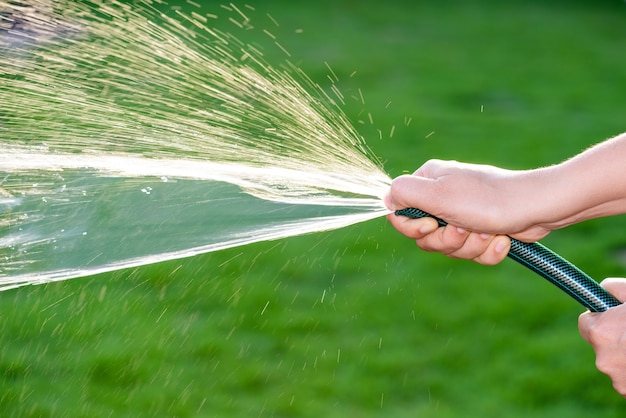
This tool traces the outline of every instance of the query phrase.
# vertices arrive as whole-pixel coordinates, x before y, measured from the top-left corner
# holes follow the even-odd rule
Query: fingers
[[[623,396],[626,396],[626,357],[624,353],[626,346],[626,305],[621,305],[600,313],[586,312],[580,315],[578,321],[579,331],[583,339],[592,345],[596,355],[596,366],[598,370],[608,375],[612,380],[615,390]],[[601,283],[603,287],[621,301],[626,300],[626,279],[608,278]]]
[[[508,254],[511,247],[511,241],[509,237],[502,235],[497,235],[492,237],[485,249],[481,254],[472,260],[484,265],[494,265],[500,263]]]
[[[617,392],[626,397],[626,357],[624,353],[626,346],[626,305],[622,305],[609,309],[605,312],[601,313],[586,312],[580,315],[578,323],[581,336],[592,346],[596,355],[596,368],[601,372],[607,375],[611,378],[614,387]]]
[[[435,231],[416,240],[419,247],[425,251],[438,252],[456,258],[473,258],[469,252],[472,252],[471,249],[463,248],[465,244],[468,240],[476,246],[475,239],[469,240],[471,233],[461,228],[448,225],[449,226],[439,228]],[[464,253],[467,257],[461,257]]]
[[[506,256],[510,248],[510,239],[502,235],[482,234],[471,232],[449,225],[445,227],[439,227],[438,222],[431,218],[412,219],[407,217],[391,214],[387,217],[394,227],[404,235],[415,240],[420,248],[426,251],[443,253],[453,258],[469,259],[485,265],[493,265],[502,261]]]
[[[622,305],[610,309],[603,313],[584,312],[579,317],[578,321],[579,331],[584,340],[593,345],[602,340],[604,335],[611,334],[613,330],[606,330],[604,327],[608,325],[614,325],[613,317],[622,314],[626,320],[626,305]],[[605,288],[610,293],[622,302],[626,301],[626,279],[622,278],[606,278],[601,282],[601,286]]]
[[[597,319],[598,314],[590,312],[591,311],[587,311],[579,315],[578,322],[579,333],[584,340],[592,345],[591,330],[593,329],[593,325]]]
[[[606,278],[601,282],[601,286],[603,287],[610,293],[614,296],[621,302],[626,301],[626,279],[622,278]]]
[[[404,216],[399,216],[392,213],[387,216],[388,221],[401,233],[409,238],[415,239],[419,239],[437,230],[439,226],[436,220],[428,217],[424,218],[415,219]]]
[[[426,235],[422,238],[416,240],[419,247],[427,251],[439,252],[453,258],[465,259],[472,260],[481,264],[488,265],[493,265],[502,261],[506,256],[510,247],[510,239],[505,236],[470,232],[463,229],[448,225],[445,227],[439,228],[434,232]]]
[[[389,209],[393,210],[410,207],[419,208],[431,213],[439,211],[439,206],[440,200],[437,196],[442,195],[437,190],[435,180],[424,177],[408,175],[404,175],[398,177],[393,180],[389,194],[385,197],[385,201]]]

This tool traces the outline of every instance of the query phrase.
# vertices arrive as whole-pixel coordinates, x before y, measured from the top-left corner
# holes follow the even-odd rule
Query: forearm
[[[545,206],[544,222],[553,223],[554,229],[589,219],[626,213],[626,132],[595,146],[560,164],[542,169],[537,170],[536,174],[540,183],[545,185],[544,190],[546,201],[552,203]]]

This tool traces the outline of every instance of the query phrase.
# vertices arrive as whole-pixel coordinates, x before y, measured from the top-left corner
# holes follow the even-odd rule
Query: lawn
[[[493,268],[422,252],[391,228],[383,218],[335,231],[246,246],[200,256],[54,284],[22,288],[0,293],[0,408],[3,416],[114,416],[457,417],[619,417],[626,408],[626,402],[612,390],[610,380],[595,369],[593,351],[577,334],[577,316],[583,309],[549,283],[509,260]],[[597,142],[624,131],[626,4],[621,1],[385,1],[336,1],[296,2],[275,0],[253,3],[260,21],[268,24],[267,13],[280,24],[273,30],[296,63],[314,80],[325,86],[330,65],[346,98],[345,112],[392,176],[412,171],[429,158],[454,159],[524,169],[558,162]],[[615,253],[626,246],[625,216],[586,222],[551,234],[543,242],[598,279],[626,274]],[[280,65],[281,53],[268,51],[267,60]],[[220,13],[219,2],[203,5],[204,11]],[[351,99],[361,91],[365,101]]]

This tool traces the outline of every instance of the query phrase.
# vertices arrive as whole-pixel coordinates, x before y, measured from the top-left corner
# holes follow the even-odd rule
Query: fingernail
[[[466,234],[467,231],[465,229],[458,227],[456,228],[458,233],[461,234]]]
[[[389,210],[394,211],[395,211],[395,209],[390,193],[388,193],[383,197],[383,201],[385,205]]]
[[[507,248],[508,244],[506,239],[499,239],[497,243],[496,242],[495,251],[497,253],[501,253]]]

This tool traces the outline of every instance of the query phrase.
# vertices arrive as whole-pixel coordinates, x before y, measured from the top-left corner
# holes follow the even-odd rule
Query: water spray
[[[574,265],[551,250],[538,242],[530,243],[523,242],[510,237],[511,246],[508,256],[551,282],[586,308],[593,312],[601,312],[621,304],[614,296],[609,293],[588,275]],[[446,222],[419,209],[413,208],[407,208],[395,211],[396,215],[405,216],[416,219],[427,217],[435,218],[440,226],[447,226]]]
[[[330,95],[287,59],[279,69],[268,65],[256,43],[248,43],[206,24],[218,17],[201,11],[199,4],[189,13],[176,9],[174,18],[157,9],[153,1],[139,0],[133,8],[115,0],[87,2],[32,0],[33,6],[0,0],[0,151],[0,291],[19,286],[58,281],[200,254],[255,242],[335,229],[388,214],[382,199],[392,182],[338,105],[345,100],[333,84]],[[544,277],[592,311],[602,311],[620,303],[583,272],[538,243],[529,244],[513,240],[509,256]],[[240,9],[232,5],[221,8],[235,27],[251,29],[252,6]],[[431,215],[416,209],[404,209],[396,214],[417,218]],[[284,50],[269,30],[262,32]]]

